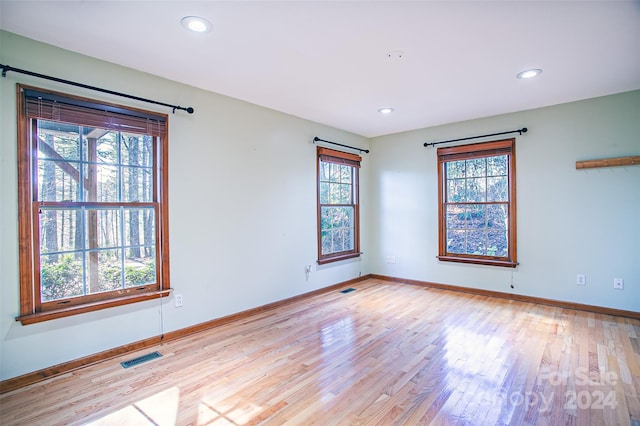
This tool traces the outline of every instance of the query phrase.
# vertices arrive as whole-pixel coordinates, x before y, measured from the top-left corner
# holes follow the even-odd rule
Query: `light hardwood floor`
[[[358,290],[345,294],[336,291],[315,296],[194,335],[68,373],[0,396],[0,425],[127,424],[185,425],[190,424],[234,425],[247,424],[336,425],[499,424],[524,425],[640,425],[640,321],[618,317],[370,279],[351,286]],[[118,362],[157,350],[163,357],[124,370]]]

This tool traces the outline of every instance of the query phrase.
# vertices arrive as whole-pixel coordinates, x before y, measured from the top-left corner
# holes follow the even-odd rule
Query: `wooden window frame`
[[[316,179],[317,199],[317,222],[318,264],[324,264],[358,257],[360,256],[359,203],[359,172],[361,157],[355,154],[338,151],[322,147],[317,147],[317,175]],[[336,164],[347,165],[353,167],[352,195],[351,193],[352,203],[344,205],[354,209],[354,246],[352,250],[338,252],[327,254],[322,254],[322,229],[321,210],[323,206],[339,206],[335,204],[321,204],[320,190],[321,182],[321,163],[330,162]]]
[[[168,116],[163,114],[18,84],[17,89],[17,118],[18,122],[17,141],[18,197],[19,276],[20,286],[20,315],[15,319],[25,325],[163,297],[170,294],[169,263],[168,212]],[[155,236],[156,282],[105,292],[44,302],[40,300],[40,260],[38,213],[41,206],[108,207],[126,205],[133,207],[153,207],[156,215]],[[61,202],[45,202],[38,200],[38,172],[33,160],[38,158],[38,148],[32,137],[38,119],[52,121],[51,114],[59,114],[58,106],[68,109],[59,121],[76,125],[97,126],[100,121],[111,130],[122,124],[129,129],[137,123],[148,122],[149,134],[154,136],[153,177],[155,188],[152,201],[133,203],[120,202],[112,203],[83,202],[79,203]],[[42,93],[50,102],[40,112],[35,113],[29,103],[33,102],[33,93]],[[94,122],[89,124],[85,120]]]
[[[516,208],[516,173],[515,150],[515,138],[503,140],[441,148],[437,149],[438,173],[438,204],[439,254],[437,258],[442,261],[456,262],[507,267],[517,267],[516,222],[517,213]],[[508,248],[507,257],[453,253],[447,252],[446,201],[446,175],[445,164],[450,161],[465,160],[506,154],[508,158],[508,199],[507,203],[508,209],[508,234],[507,238]],[[489,204],[480,202],[472,204]]]

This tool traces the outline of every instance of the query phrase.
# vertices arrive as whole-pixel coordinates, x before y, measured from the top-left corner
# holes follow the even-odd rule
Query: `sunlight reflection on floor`
[[[92,426],[111,425],[125,426],[134,425],[145,425],[154,424],[160,426],[172,426],[176,424],[179,404],[180,390],[176,387],[171,387],[110,414],[88,424]]]

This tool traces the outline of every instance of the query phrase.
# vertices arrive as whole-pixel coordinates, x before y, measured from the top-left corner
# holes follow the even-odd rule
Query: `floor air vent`
[[[344,294],[352,292],[356,290],[355,288],[349,288],[339,291],[342,293],[346,293]]]
[[[159,352],[155,351],[157,352],[150,353],[127,361],[121,362],[121,364],[124,368],[128,368],[160,357],[162,356]]]

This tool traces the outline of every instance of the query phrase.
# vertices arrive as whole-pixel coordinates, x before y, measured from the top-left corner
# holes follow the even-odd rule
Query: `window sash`
[[[516,215],[515,192],[515,138],[484,143],[441,148],[437,152],[438,162],[439,234],[439,260],[450,261],[512,267],[517,266],[516,253]],[[447,164],[456,161],[477,159],[501,156],[507,156],[507,187],[504,201],[488,199],[489,193],[488,188],[484,188],[484,195],[482,199],[468,199],[468,192],[466,188],[463,199],[450,200],[449,184],[455,180],[466,185],[470,180],[481,179],[487,180],[492,178],[485,169],[483,176],[470,176],[447,178]],[[493,206],[503,206],[506,210],[504,227],[490,227],[488,211]],[[478,209],[478,205],[482,212],[481,216],[483,223],[469,215],[469,208]],[[499,247],[495,248],[489,243],[499,241],[506,243],[506,253],[500,253]],[[450,213],[453,207],[457,207],[458,221],[452,219]],[[469,236],[473,236],[475,244],[469,244]],[[503,242],[501,233],[506,233]],[[449,226],[456,223],[459,227]]]

